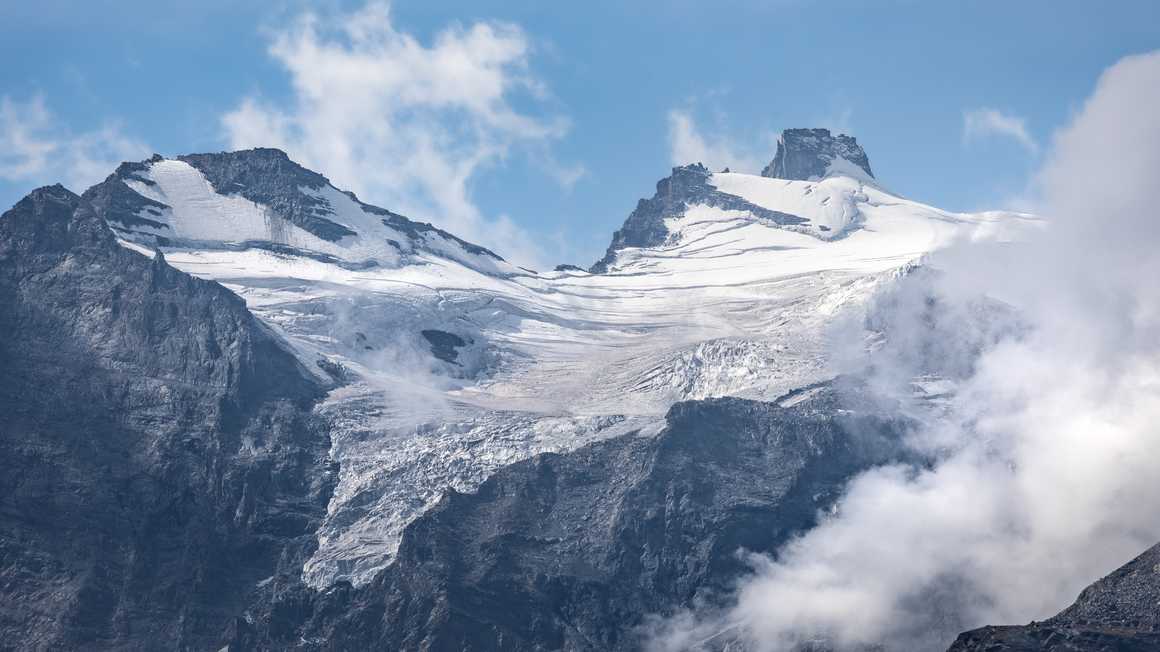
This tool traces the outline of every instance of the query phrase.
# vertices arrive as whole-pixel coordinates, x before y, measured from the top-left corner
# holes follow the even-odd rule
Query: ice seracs
[[[858,305],[899,270],[957,238],[997,235],[1030,219],[1007,213],[965,214],[946,212],[890,194],[873,181],[865,154],[851,138],[791,129],[773,165],[787,178],[710,171],[699,164],[676,167],[649,199],[642,199],[613,239],[606,256],[588,272],[569,266],[538,274],[513,267],[494,254],[426,224],[366,204],[272,150],[189,156],[128,164],[88,194],[101,201],[106,219],[127,244],[161,248],[170,264],[193,274],[217,280],[241,295],[252,311],[283,334],[316,373],[334,376],[338,386],[319,410],[332,421],[333,455],[342,469],[317,552],[304,570],[310,584],[323,587],[339,579],[364,583],[392,559],[402,528],[451,488],[469,492],[498,468],[542,451],[566,451],[619,433],[656,431],[668,407],[684,399],[732,396],[769,400],[827,377],[826,326],[846,308]]]

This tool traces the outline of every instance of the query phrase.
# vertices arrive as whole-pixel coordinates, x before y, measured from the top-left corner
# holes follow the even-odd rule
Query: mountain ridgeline
[[[198,245],[225,248],[256,248],[299,255],[353,269],[405,264],[416,257],[428,254],[454,260],[490,273],[510,273],[510,267],[497,254],[440,229],[359,200],[353,192],[336,189],[327,178],[292,161],[284,152],[267,147],[233,152],[185,155],[168,160],[157,154],[145,161],[123,163],[113,174],[84,193],[84,197],[105,220],[119,237],[149,248]],[[205,217],[207,212],[229,213],[230,223],[215,223]]]
[[[755,217],[779,225],[795,225],[810,221],[804,217],[759,206],[735,195],[723,192],[713,185],[711,172],[700,162],[672,168],[672,174],[658,182],[652,199],[641,199],[621,228],[616,231],[604,257],[589,268],[592,273],[607,273],[616,260],[618,251],[628,247],[650,247],[662,244],[671,236],[665,221],[681,215],[689,205],[706,205],[728,210],[746,211]],[[788,129],[779,138],[775,157],[761,173],[762,177],[800,181],[818,181],[834,173],[857,169],[872,179],[868,157],[854,138],[844,135],[833,137],[827,129]]]
[[[915,417],[857,375],[832,376],[817,340],[840,309],[913,268],[923,245],[949,240],[991,218],[943,212],[889,195],[876,185],[868,157],[854,138],[820,129],[790,129],[761,175],[711,171],[699,163],[675,167],[633,211],[590,271],[567,265],[541,274],[519,269],[483,246],[367,203],[272,148],[126,162],[80,197],[59,185],[36,189],[0,219],[0,650],[639,650],[661,619],[694,609],[727,609],[738,582],[752,570],[738,551],[773,554],[836,508],[851,477],[882,464],[924,465],[904,444]],[[1158,547],[1084,591],[1074,606],[1043,623],[966,631],[954,644],[954,652],[1160,649]],[[744,642],[724,636],[703,643],[706,650],[744,650]],[[829,650],[823,640],[799,649]]]

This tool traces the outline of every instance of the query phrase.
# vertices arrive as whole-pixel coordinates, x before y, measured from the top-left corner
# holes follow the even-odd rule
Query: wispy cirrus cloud
[[[116,123],[108,123],[94,130],[75,132],[61,122],[48,107],[43,96],[35,95],[23,101],[7,96],[0,97],[0,179],[11,182],[34,184],[61,182],[75,191],[80,192],[107,176],[120,161],[144,158],[150,150],[146,144],[124,133]]]
[[[1012,140],[1021,146],[1030,154],[1034,155],[1039,152],[1039,145],[1028,129],[1024,118],[992,108],[983,107],[963,111],[963,137],[964,143],[970,143],[983,138],[992,137],[1000,137]]]
[[[741,144],[719,130],[713,133],[705,131],[698,125],[691,108],[671,109],[667,114],[670,157],[672,165],[682,165],[700,162],[713,169],[728,167],[733,170],[754,173],[760,171],[773,155],[775,136],[771,133],[757,139],[758,146]]]
[[[569,120],[546,109],[547,87],[529,70],[533,44],[523,30],[514,24],[485,21],[445,27],[427,44],[393,24],[389,3],[377,2],[351,13],[325,17],[308,12],[274,33],[268,54],[288,73],[293,93],[290,103],[275,103],[250,95],[222,118],[231,147],[278,146],[302,163],[323,171],[340,185],[348,185],[366,199],[421,219],[430,219],[461,236],[493,248],[523,264],[543,264],[540,246],[507,216],[486,216],[472,199],[471,184],[478,173],[515,152],[525,154],[549,177],[567,189],[585,173],[581,166],[562,164],[552,154],[550,145],[569,130]]]

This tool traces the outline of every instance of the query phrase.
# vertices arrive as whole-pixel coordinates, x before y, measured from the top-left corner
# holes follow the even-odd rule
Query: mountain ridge
[[[61,188],[36,191],[30,206],[62,201],[68,219],[35,220],[27,210],[5,214],[1,227],[49,235],[0,240],[0,262],[44,255],[56,277],[13,273],[10,288],[25,299],[0,306],[0,320],[47,313],[39,335],[81,329],[101,368],[144,372],[97,386],[104,393],[63,414],[98,423],[88,410],[113,412],[154,428],[128,431],[123,448],[158,451],[158,457],[111,464],[104,474],[84,469],[84,456],[64,457],[102,509],[132,523],[101,491],[121,473],[167,477],[167,491],[199,496],[174,516],[149,502],[169,495],[161,490],[140,492],[137,512],[171,516],[164,540],[192,536],[197,562],[145,563],[162,553],[143,549],[134,572],[168,591],[162,572],[181,578],[200,572],[220,584],[218,605],[206,603],[206,591],[159,598],[151,630],[141,606],[101,581],[94,595],[118,606],[112,615],[97,610],[83,630],[64,623],[46,643],[83,640],[107,648],[174,639],[195,648],[226,643],[233,649],[448,646],[458,649],[478,635],[478,649],[633,649],[645,613],[671,614],[712,592],[722,596],[741,571],[733,547],[764,550],[812,525],[854,472],[892,457],[895,446],[858,447],[862,435],[905,428],[832,377],[826,330],[940,245],[966,235],[991,238],[1010,215],[949,213],[897,197],[846,169],[814,180],[778,179],[681,165],[628,217],[604,270],[523,271],[442,231],[365,204],[273,149],[128,162],[80,198]],[[40,376],[0,385],[14,403],[30,387],[57,387],[53,373],[80,374],[47,340],[0,350],[2,360]],[[53,488],[13,474],[28,503],[43,506]],[[28,430],[8,446],[20,452],[67,437]],[[236,375],[255,361],[243,342],[257,342],[271,367]],[[98,560],[118,579],[127,562],[102,550]],[[16,577],[10,585],[30,594],[43,578]],[[584,512],[609,526],[575,530]],[[120,550],[144,544],[114,528]],[[20,612],[0,613],[18,637]],[[60,290],[94,288],[82,301]],[[222,489],[201,490],[221,470]],[[206,425],[195,433],[175,413]],[[616,474],[629,467],[642,471],[631,481]],[[165,386],[167,369],[186,380]],[[805,474],[771,477],[791,467]]]
[[[650,199],[641,199],[622,227],[613,234],[612,241],[604,257],[588,270],[592,273],[605,273],[616,260],[616,252],[627,247],[645,248],[664,244],[670,234],[664,223],[666,219],[681,215],[686,205],[702,204],[728,210],[748,211],[755,217],[778,225],[790,225],[808,222],[806,218],[758,206],[740,197],[722,192],[711,185],[709,170],[701,162],[672,168],[671,175],[657,182],[655,195]]]
[[[194,244],[295,251],[356,267],[407,265],[414,258],[428,255],[447,257],[491,273],[508,274],[517,273],[501,257],[486,248],[470,243],[427,223],[413,221],[394,212],[361,201],[353,192],[340,190],[325,177],[294,162],[285,152],[270,147],[226,152],[181,155],[169,160],[157,154],[144,161],[123,163],[108,178],[85,191],[84,198],[98,208],[120,237],[148,248]],[[228,224],[215,215],[227,212],[232,216]]]
[[[953,237],[999,227],[1007,215],[948,213],[891,195],[877,186],[842,174],[817,181],[784,180],[737,173],[711,173],[701,165],[678,168],[676,184],[662,180],[651,219],[668,233],[658,245],[619,248],[606,273],[527,272],[471,252],[433,235],[391,262],[374,252],[398,250],[381,238],[387,226],[330,185],[324,198],[355,213],[337,221],[361,233],[336,243],[320,238],[238,192],[219,193],[206,175],[184,160],[158,158],[132,165],[127,190],[171,208],[139,215],[170,224],[182,237],[158,246],[172,266],[223,284],[241,296],[256,316],[292,343],[298,357],[321,377],[342,377],[345,387],[325,398],[321,408],[343,425],[334,433],[340,480],[306,573],[312,586],[323,587],[345,580],[361,586],[394,559],[404,528],[448,489],[471,491],[498,469],[538,453],[566,451],[636,429],[656,429],[674,402],[723,396],[767,401],[801,386],[827,379],[827,323],[866,300],[878,285]],[[280,185],[313,197],[323,194],[294,182]],[[153,240],[126,241],[122,243],[148,252]]]

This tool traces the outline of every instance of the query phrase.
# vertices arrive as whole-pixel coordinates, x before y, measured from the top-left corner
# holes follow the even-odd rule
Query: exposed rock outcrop
[[[790,180],[815,180],[827,177],[836,161],[844,160],[857,167],[870,178],[874,177],[866,154],[855,138],[842,134],[833,137],[828,129],[799,129],[784,129],[779,139],[775,157],[767,167],[761,171],[762,176]]]
[[[59,185],[36,190],[0,218],[0,476],[0,647],[11,649],[217,649],[226,624],[241,612],[255,586],[275,574],[299,572],[329,498],[333,473],[327,461],[329,439],[310,409],[325,390],[271,332],[248,312],[242,300],[218,284],[194,278],[169,266],[159,254],[153,260],[120,246],[91,205]]]
[[[177,158],[202,172],[219,194],[238,194],[256,203],[268,206],[284,219],[325,240],[336,241],[356,234],[352,230],[326,218],[333,211],[325,200],[306,193],[302,189],[319,190],[330,183],[326,178],[295,163],[281,150],[269,148],[257,148],[230,152],[185,155]]]
[[[1160,543],[1124,566],[1085,589],[1074,604],[1052,618],[1022,626],[988,626],[961,634],[951,647],[949,652],[1030,652],[1047,651],[1070,652],[1090,651],[1111,652],[1152,652],[1160,649]]]
[[[484,257],[501,263],[503,259],[488,249],[461,239],[428,223],[415,221],[393,212],[361,201],[352,192],[335,189],[327,178],[296,163],[281,150],[270,148],[256,148],[247,150],[183,155],[176,158],[199,171],[215,193],[224,196],[239,196],[264,208],[276,230],[283,224],[294,225],[329,243],[343,242],[345,238],[377,237],[373,234],[355,232],[353,224],[343,224],[340,212],[351,209],[360,210],[392,231],[388,243],[402,255],[422,249],[446,257],[448,247],[462,249],[465,254]],[[165,211],[171,208],[157,199],[144,196],[131,187],[137,183],[156,188],[157,184],[150,176],[150,166],[165,160],[156,155],[146,161],[122,163],[112,175],[85,192],[83,196],[120,236],[147,246],[173,246],[177,238],[166,221]],[[266,239],[246,239],[217,242],[213,246],[269,249],[276,252],[308,253],[288,246],[282,239],[272,234]],[[331,256],[312,251],[312,256],[325,262],[343,264]],[[202,220],[229,220],[233,215],[197,215]],[[353,268],[373,266],[373,261],[360,261]],[[348,205],[342,208],[332,204],[336,201]],[[203,241],[198,246],[210,245]]]
[[[371,583],[357,589],[343,582],[320,594],[296,584],[269,586],[266,605],[251,612],[253,619],[239,619],[231,649],[636,650],[642,644],[640,627],[648,615],[670,613],[697,598],[712,602],[727,594],[731,580],[747,570],[737,550],[770,551],[814,524],[820,511],[830,507],[851,474],[893,456],[902,424],[868,406],[855,406],[834,387],[808,389],[791,408],[733,398],[680,403],[669,412],[667,428],[657,436],[630,435],[597,443],[567,454],[544,454],[500,470],[474,494],[451,494],[406,529],[396,562]]]
[[[640,199],[637,206],[620,229],[616,231],[604,257],[590,268],[591,273],[605,273],[616,260],[617,252],[627,247],[651,247],[664,244],[670,236],[665,220],[683,215],[686,208],[692,205],[706,205],[728,210],[748,211],[756,217],[780,225],[791,225],[808,222],[805,218],[761,207],[734,195],[721,192],[711,184],[711,172],[699,163],[672,168],[672,174],[658,182],[654,196],[650,199]]]

